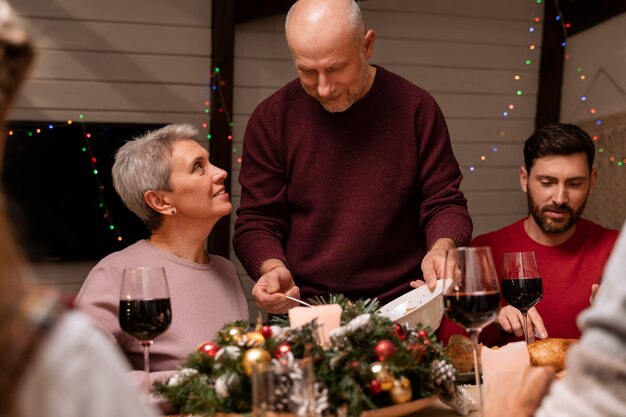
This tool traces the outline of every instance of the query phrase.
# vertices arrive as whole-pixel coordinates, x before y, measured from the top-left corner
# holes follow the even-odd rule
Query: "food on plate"
[[[568,349],[579,340],[577,339],[547,338],[549,339],[537,340],[529,344],[528,349],[530,360],[530,364],[534,366],[550,366],[554,368],[560,378],[565,372],[565,362]],[[445,349],[446,354],[459,373],[465,373],[473,371],[473,366],[472,343],[470,338],[459,334],[455,334],[450,337],[448,344]],[[480,361],[482,344],[479,344],[478,348],[479,368],[481,367]],[[498,349],[495,345],[491,350]]]
[[[464,373],[473,371],[474,366],[472,350],[472,343],[470,338],[466,336],[458,334],[455,334],[451,336],[445,349],[446,354],[459,373]],[[480,355],[482,344],[478,344],[478,349],[479,367],[480,369]]]
[[[528,345],[531,365],[536,366],[552,366],[557,371],[562,371],[565,367],[565,361],[568,349],[575,343],[579,341],[577,339],[549,338],[548,339],[536,340]]]

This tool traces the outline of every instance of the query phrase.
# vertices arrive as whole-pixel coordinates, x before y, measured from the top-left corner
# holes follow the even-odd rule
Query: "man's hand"
[[[493,377],[488,383],[483,413],[484,417],[498,417],[502,416],[521,417],[530,417],[534,415],[542,400],[548,392],[551,384],[556,376],[554,370],[549,367],[528,366],[522,370],[503,372]]]
[[[589,300],[591,305],[594,301],[597,295],[598,290],[600,289],[600,285],[598,284],[592,284],[591,290],[591,294]]]
[[[435,289],[437,279],[442,278],[444,273],[444,267],[446,259],[446,251],[457,247],[452,239],[442,238],[437,240],[424,257],[421,265],[424,281],[418,280],[410,282],[411,287],[416,288],[426,283],[431,291]]]
[[[300,299],[300,293],[299,289],[296,285],[290,272],[281,260],[271,259],[263,263],[260,270],[262,275],[252,289],[252,293],[255,298],[258,307],[264,309],[270,313],[285,313],[297,303],[286,298],[285,295]]]
[[[508,305],[500,309],[500,310],[497,316],[496,323],[501,329],[509,333],[513,333],[518,337],[523,336],[523,329],[522,325],[523,321],[523,316],[520,310],[512,306]],[[535,307],[533,307],[528,311],[527,318],[527,326],[528,342],[530,343],[534,341],[536,337],[543,339],[547,338],[548,334],[542,319]]]

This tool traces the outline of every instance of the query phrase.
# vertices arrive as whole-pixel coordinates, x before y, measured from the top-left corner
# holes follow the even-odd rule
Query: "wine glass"
[[[446,316],[466,330],[471,337],[475,375],[475,381],[479,394],[479,412],[482,416],[482,398],[477,348],[479,335],[482,329],[495,320],[500,304],[500,296],[497,275],[490,247],[462,247],[447,251],[444,272],[444,278],[452,280],[444,293],[444,303]]]
[[[161,267],[136,267],[124,269],[120,294],[119,317],[120,325],[123,331],[138,339],[143,347],[144,355],[144,368],[146,376],[146,402],[149,402],[150,384],[149,349],[153,342],[153,339],[167,330],[171,323],[172,317],[169,292],[166,276],[165,269]]]
[[[526,343],[528,344],[527,321],[527,314],[528,310],[539,302],[542,297],[542,282],[539,273],[534,252],[512,252],[504,254],[502,274],[502,294],[507,303],[521,311],[523,318],[522,325]]]

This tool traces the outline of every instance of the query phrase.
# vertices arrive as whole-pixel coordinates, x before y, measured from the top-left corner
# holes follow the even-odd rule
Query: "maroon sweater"
[[[297,79],[291,82],[260,104],[250,118],[244,137],[243,159],[239,179],[242,189],[233,242],[235,252],[250,276],[257,280],[261,263],[271,257],[285,261],[304,297],[340,293],[352,299],[377,297],[384,303],[410,290],[409,282],[422,277],[421,261],[428,248],[440,237],[453,238],[458,245],[467,245],[471,237],[472,227],[465,199],[459,188],[462,176],[452,150],[444,117],[434,100],[426,91],[378,66],[376,76],[370,92],[346,111],[339,113],[328,113],[317,101],[306,94]]]

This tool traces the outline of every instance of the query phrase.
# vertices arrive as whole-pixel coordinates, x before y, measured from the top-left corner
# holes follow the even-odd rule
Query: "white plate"
[[[436,330],[439,326],[444,313],[443,294],[444,290],[450,283],[449,279],[442,279],[437,281],[436,288],[431,292],[426,285],[414,289],[383,306],[378,312],[393,321],[402,324],[413,325],[419,323],[425,326],[429,326],[432,331]]]

